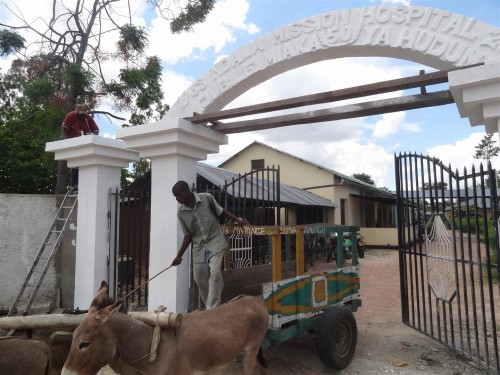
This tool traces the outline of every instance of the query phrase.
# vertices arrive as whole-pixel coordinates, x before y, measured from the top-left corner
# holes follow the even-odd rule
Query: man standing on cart
[[[222,214],[242,227],[247,223],[221,207],[210,193],[193,193],[190,189],[188,183],[184,181],[179,181],[172,187],[172,193],[180,204],[177,214],[184,234],[184,238],[176,256],[171,264],[175,266],[181,264],[183,254],[191,243],[192,245],[193,269],[193,276],[206,309],[211,309],[221,304],[221,295],[224,283],[221,269],[223,257],[228,245],[221,228],[219,218]]]

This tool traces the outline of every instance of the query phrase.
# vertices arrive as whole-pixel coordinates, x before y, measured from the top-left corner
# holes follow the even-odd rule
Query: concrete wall
[[[398,235],[397,228],[371,228],[361,227],[359,233],[365,237],[366,243],[368,247],[377,246],[383,247],[387,246],[396,247],[398,246]]]
[[[59,205],[62,200],[62,196],[45,195],[1,194],[0,196],[0,307],[10,308],[16,298],[55,217]],[[70,307],[73,301],[74,257],[76,226],[74,221],[66,232],[56,257],[51,264],[42,284],[32,307],[38,312],[47,312],[50,306],[54,306],[58,293],[59,286],[64,285],[65,289],[61,293],[61,301],[64,307]],[[60,269],[64,269],[64,273],[60,274]]]

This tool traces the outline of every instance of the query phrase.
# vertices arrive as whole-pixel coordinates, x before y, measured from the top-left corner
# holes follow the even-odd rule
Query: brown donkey
[[[75,331],[70,351],[61,375],[94,375],[103,367],[108,364],[115,370],[119,370],[118,366],[128,365],[143,375],[190,374],[205,374],[222,368],[231,362],[242,352],[243,356],[244,375],[252,375],[258,361],[261,373],[267,373],[267,369],[261,349],[261,344],[265,336],[269,323],[268,313],[261,297],[244,296],[210,310],[183,314],[181,327],[162,329],[156,359],[150,363],[150,354],[154,328],[120,311],[121,303],[107,304],[108,285],[103,282],[93,301],[85,318]]]
[[[50,348],[45,342],[36,340],[16,337],[4,337],[0,339],[0,374],[4,375],[46,375],[50,374],[52,356]]]

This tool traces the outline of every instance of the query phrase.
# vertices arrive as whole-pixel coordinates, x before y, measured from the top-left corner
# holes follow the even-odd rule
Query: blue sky
[[[460,118],[456,105],[451,105],[335,122],[297,126],[250,133],[230,135],[228,144],[221,147],[219,154],[210,155],[207,162],[216,165],[256,140],[347,175],[358,173],[370,174],[379,187],[394,188],[393,157],[398,152],[416,152],[437,157],[456,168],[470,167],[474,162],[475,147],[484,135],[484,126],[471,127],[466,119]],[[140,1],[132,2],[137,11],[133,22],[145,26],[150,35],[149,54],[160,56],[163,62],[163,86],[167,104],[173,105],[179,95],[216,62],[258,37],[266,34],[279,27],[313,15],[341,9],[397,4],[437,8],[464,15],[500,28],[500,0],[443,0],[439,1],[397,0],[317,0],[219,0],[204,24],[196,25],[192,33],[172,36],[168,31],[168,22],[142,7]],[[391,79],[417,75],[420,69],[435,70],[409,61],[384,58],[358,58],[323,61],[282,74],[252,89],[227,106],[233,107],[354,86]],[[35,19],[46,7],[41,0],[36,12],[29,0],[16,0],[15,4],[22,10],[27,19]],[[103,136],[114,137],[119,124],[110,122],[106,119],[97,119]],[[118,74],[111,63],[104,68],[110,78]],[[0,3],[0,21],[10,21],[9,16]],[[0,63],[2,71],[8,68],[10,59],[2,59]],[[102,102],[99,108],[112,110],[110,103]],[[110,37],[107,41],[111,49],[116,40]],[[499,160],[495,160],[493,165],[500,166]]]

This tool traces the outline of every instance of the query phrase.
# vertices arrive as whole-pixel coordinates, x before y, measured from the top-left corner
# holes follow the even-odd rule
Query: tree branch
[[[106,111],[101,111],[96,110],[92,111],[88,111],[88,114],[101,114],[112,117],[116,119],[117,119],[121,120],[126,121],[126,118],[119,117],[113,114]]]

